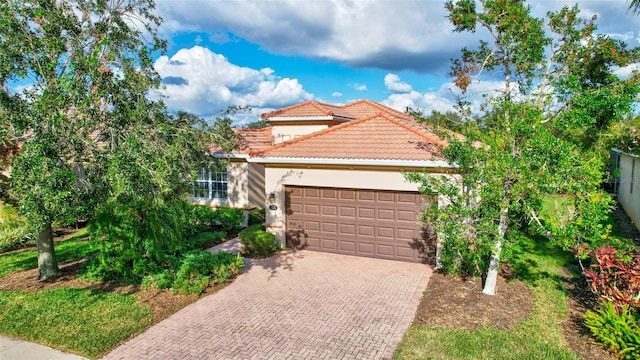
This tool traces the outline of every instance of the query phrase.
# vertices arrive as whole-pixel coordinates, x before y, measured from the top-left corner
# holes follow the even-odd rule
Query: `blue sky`
[[[252,115],[239,118],[239,123],[255,120],[258,114],[310,99],[338,104],[365,98],[402,110],[409,106],[429,112],[433,110],[448,111],[453,105],[448,74],[450,59],[457,56],[461,47],[475,45],[484,34],[455,34],[445,16],[444,1],[374,0],[353,1],[339,0],[250,0],[246,1],[216,0],[157,0],[157,13],[165,19],[159,30],[161,36],[169,41],[167,55],[156,60],[155,67],[164,79],[166,102],[171,110],[184,110],[206,118],[231,105],[246,105],[254,109]],[[623,0],[584,0],[577,2],[584,16],[598,15],[599,32],[625,41],[632,47],[640,46],[640,17],[627,12],[627,3]],[[548,11],[576,3],[571,1],[529,0],[533,14],[541,17]],[[478,92],[487,91],[500,83],[490,78],[477,88]]]

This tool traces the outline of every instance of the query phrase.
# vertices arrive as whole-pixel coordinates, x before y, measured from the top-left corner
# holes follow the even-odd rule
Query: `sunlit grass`
[[[95,357],[106,352],[131,335],[140,331],[152,323],[153,315],[148,306],[137,303],[133,296],[83,289],[54,289],[31,293],[12,291],[0,291],[0,332],[89,357]]]
[[[97,245],[86,240],[87,236],[87,228],[78,230],[72,237],[67,240],[55,244],[55,251],[57,262],[72,260],[86,256],[97,251]],[[12,272],[29,269],[37,267],[37,250],[31,249],[29,250],[17,251],[0,254],[0,278]]]
[[[580,358],[568,349],[563,337],[560,324],[567,315],[567,295],[558,271],[573,262],[573,257],[560,249],[554,247],[546,240],[542,238],[536,239],[524,238],[520,249],[514,252],[511,261],[515,277],[525,283],[533,294],[535,306],[533,312],[513,330],[478,329],[472,330],[449,329],[437,327],[413,326],[408,330],[394,355],[394,359],[576,359]]]

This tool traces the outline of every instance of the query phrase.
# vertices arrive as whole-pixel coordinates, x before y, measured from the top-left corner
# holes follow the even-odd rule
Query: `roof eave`
[[[457,168],[443,160],[407,160],[385,159],[355,159],[333,158],[308,158],[286,157],[247,157],[248,162],[266,164],[295,164],[318,165],[343,165],[366,166],[386,166],[405,167],[428,168]]]

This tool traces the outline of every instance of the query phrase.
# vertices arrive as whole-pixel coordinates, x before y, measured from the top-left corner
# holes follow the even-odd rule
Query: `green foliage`
[[[169,114],[161,101],[154,101],[147,95],[160,85],[160,78],[153,68],[152,57],[164,51],[166,43],[157,37],[156,30],[162,20],[155,15],[153,0],[129,1],[66,0],[52,1],[21,0],[0,3],[0,40],[0,104],[0,140],[20,138],[22,147],[13,157],[8,193],[36,231],[43,234],[36,239],[53,250],[53,242],[48,230],[52,224],[69,222],[78,217],[90,217],[95,208],[101,240],[115,242],[112,248],[104,248],[114,256],[121,250],[124,261],[112,264],[116,267],[139,268],[149,259],[153,262],[162,260],[163,252],[170,254],[182,236],[175,225],[176,202],[184,202],[190,193],[192,182],[187,173],[211,162],[208,145],[218,142],[226,151],[236,145],[229,118],[217,119],[212,125],[196,116],[183,113]],[[47,276],[54,276],[58,269],[54,260],[44,269]],[[30,84],[20,91],[13,91],[15,82]],[[133,270],[119,269],[117,273],[129,272],[131,277],[138,277]],[[159,210],[169,203],[167,212]],[[49,250],[50,259],[55,259],[53,251]]]
[[[244,267],[244,258],[235,254],[220,252],[215,254],[208,252],[202,252],[196,251],[185,254],[181,264],[175,275],[176,278],[172,286],[174,291],[185,294],[195,293],[199,295],[211,284],[216,285],[224,283],[227,279],[231,278],[241,273]]]
[[[547,29],[543,20],[531,16],[529,7],[523,1],[459,0],[445,3],[456,32],[475,32],[479,27],[491,33],[492,42],[481,41],[476,49],[462,48],[460,58],[453,60],[451,70],[453,81],[461,91],[458,104],[464,120],[472,121],[469,126],[458,127],[465,138],[435,129],[450,145],[441,152],[445,159],[458,167],[452,183],[441,182],[440,175],[419,174],[407,175],[409,180],[419,183],[422,191],[429,197],[437,196],[443,207],[429,206],[425,220],[433,223],[443,244],[443,267],[450,272],[477,275],[486,272],[488,279],[495,279],[502,249],[510,247],[509,228],[526,225],[567,248],[582,245],[596,247],[605,242],[611,229],[605,223],[612,204],[610,197],[599,188],[604,178],[605,163],[596,144],[604,131],[631,109],[640,90],[640,72],[635,72],[625,80],[618,77],[614,69],[638,62],[640,54],[634,49],[628,50],[625,44],[597,34],[594,20],[581,19],[577,6],[548,13]],[[466,94],[472,82],[498,70],[505,87],[488,97],[480,115],[473,116]],[[571,194],[566,203],[566,216],[559,217],[541,211],[545,196]],[[485,292],[490,293],[492,281],[487,281]]]
[[[262,224],[255,224],[240,231],[238,235],[244,247],[244,254],[250,257],[264,257],[268,256],[274,252],[280,250],[280,246],[274,234],[269,233],[265,231]]]
[[[198,234],[193,237],[188,238],[186,242],[186,249],[191,250],[197,249],[198,250],[204,250],[221,243],[226,239],[226,233],[222,232],[203,232]]]
[[[128,283],[139,283],[144,276],[161,270],[183,248],[185,240],[183,220],[187,207],[183,202],[176,201],[171,203],[151,204],[141,202],[137,204],[127,203],[109,203],[100,208],[94,218],[89,224],[89,230],[92,241],[96,241],[99,245],[101,250],[96,256],[89,259],[85,265],[86,276],[103,280],[116,280]]]
[[[254,225],[257,224],[264,224],[265,222],[266,214],[266,210],[264,209],[260,209],[256,208],[256,209],[251,210],[248,215],[248,226]]]
[[[241,229],[244,219],[244,210],[236,208],[218,208],[215,212],[216,216],[215,223],[220,226],[223,231],[230,231],[237,230]]]
[[[604,302],[603,308],[596,311],[587,310],[584,316],[586,325],[597,340],[620,358],[629,359],[636,359],[640,358],[640,318],[636,310],[626,305],[618,308],[609,302]]]
[[[29,293],[13,291],[0,291],[0,333],[9,335],[44,344],[53,345],[58,348],[93,358],[105,353],[123,341],[143,330],[153,322],[153,313],[148,306],[137,303],[134,296],[111,293],[95,290],[71,289],[55,289]]]
[[[615,308],[620,309],[626,306],[630,306],[640,310],[640,250],[636,249],[625,251],[618,251],[613,248],[602,248],[590,252],[589,255],[595,260],[590,268],[585,270],[584,274],[590,284],[593,291],[600,296],[601,300],[607,303],[611,303]]]
[[[0,252],[30,245],[33,245],[34,237],[26,219],[20,215],[16,209],[11,206],[0,203]]]
[[[238,230],[242,228],[242,224],[244,220],[244,209],[223,207],[214,209],[206,205],[193,205],[191,214],[190,223],[194,225],[200,225],[212,228],[218,228],[225,232]]]

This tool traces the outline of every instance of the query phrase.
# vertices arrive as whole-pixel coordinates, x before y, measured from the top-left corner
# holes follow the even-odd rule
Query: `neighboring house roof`
[[[415,121],[410,127],[405,123],[407,119],[398,119],[394,116],[380,112],[367,117],[331,127],[325,130],[317,132],[283,143],[276,145],[257,154],[263,157],[314,158],[389,160],[442,160],[440,149],[447,144]]]

